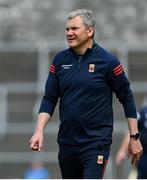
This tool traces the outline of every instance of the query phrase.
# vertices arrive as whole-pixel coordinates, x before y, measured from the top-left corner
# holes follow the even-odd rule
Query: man
[[[143,105],[140,109],[138,113],[138,124],[140,136],[140,140],[143,147],[143,153],[140,158],[138,162],[137,163],[137,179],[147,179],[147,169],[146,171],[147,163],[147,105]],[[129,131],[126,136],[124,138],[122,142],[118,152],[117,151],[116,160],[116,164],[119,165],[120,165],[125,158],[126,157],[126,153],[128,149],[129,141],[130,137],[129,136]]]
[[[56,55],[50,68],[50,72],[46,84],[45,94],[42,101],[35,132],[30,141],[30,147],[31,149],[40,151],[42,149],[43,139],[43,130],[53,113],[59,97],[60,97],[59,114],[60,112],[60,124],[58,136],[59,150],[58,157],[62,175],[62,178],[75,179],[79,179],[83,178],[87,179],[96,178],[98,179],[103,177],[104,170],[109,156],[110,148],[112,141],[113,118],[112,107],[112,92],[114,91],[124,107],[125,114],[128,120],[130,134],[134,135],[138,133],[136,117],[136,111],[132,93],[129,86],[129,83],[126,77],[121,64],[115,57],[94,42],[95,23],[91,10],[79,9],[70,13],[67,20],[66,29],[66,35],[69,48]],[[142,148],[139,140],[131,139],[130,144],[130,150],[132,157],[132,162],[135,162],[139,158],[142,151]]]

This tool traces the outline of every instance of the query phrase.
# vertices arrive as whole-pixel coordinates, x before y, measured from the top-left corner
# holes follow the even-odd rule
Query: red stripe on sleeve
[[[50,67],[49,71],[54,74],[55,74],[56,70],[55,66],[52,64]]]
[[[121,67],[123,66],[120,64],[118,66],[113,69],[113,71],[115,71]]]
[[[114,74],[116,75],[114,76],[117,76],[123,72],[123,69],[118,72]]]
[[[117,76],[123,72],[123,68],[121,64],[119,65],[113,69],[113,73],[116,77]]]

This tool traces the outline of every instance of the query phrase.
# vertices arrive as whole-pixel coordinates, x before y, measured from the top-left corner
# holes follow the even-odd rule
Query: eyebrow
[[[73,29],[80,29],[80,27],[74,26],[72,27],[66,27],[66,30]]]

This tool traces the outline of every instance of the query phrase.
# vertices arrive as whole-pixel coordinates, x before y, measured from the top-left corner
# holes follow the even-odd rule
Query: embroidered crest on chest
[[[95,64],[89,64],[89,68],[88,71],[91,72],[95,72]]]

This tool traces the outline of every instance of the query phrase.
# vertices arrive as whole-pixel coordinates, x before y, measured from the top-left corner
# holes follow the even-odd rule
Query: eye
[[[78,30],[80,28],[76,27],[73,27],[70,29],[74,30]]]
[[[69,28],[66,28],[66,31],[69,31]]]

